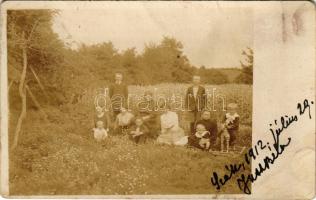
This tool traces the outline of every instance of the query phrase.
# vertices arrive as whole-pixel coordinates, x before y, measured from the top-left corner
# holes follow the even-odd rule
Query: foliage
[[[9,135],[13,133],[21,103],[18,96],[17,87],[22,69],[22,47],[26,44],[28,65],[32,67],[43,83],[49,98],[45,98],[28,66],[27,83],[48,115],[45,121],[28,99],[28,113],[24,122],[19,144],[16,149],[10,152],[10,194],[147,194],[157,194],[218,193],[209,182],[209,175],[211,169],[224,170],[223,163],[231,162],[235,159],[215,156],[207,153],[190,149],[156,145],[152,142],[136,146],[125,138],[112,137],[103,144],[94,143],[91,132],[95,90],[101,87],[106,87],[112,80],[115,71],[123,71],[125,80],[129,85],[129,93],[141,95],[147,90],[156,91],[169,97],[173,95],[184,95],[193,74],[200,74],[203,82],[216,85],[206,85],[207,90],[211,92],[216,88],[217,94],[226,98],[227,103],[234,101],[239,105],[239,113],[241,117],[241,136],[237,141],[242,145],[249,146],[251,142],[252,89],[250,85],[236,84],[226,84],[228,80],[227,76],[219,70],[202,67],[198,69],[192,65],[184,54],[182,43],[174,38],[165,37],[157,44],[147,44],[143,52],[139,53],[134,48],[118,51],[111,42],[91,45],[82,45],[76,50],[67,48],[52,29],[52,18],[58,12],[50,10],[8,10],[8,61],[9,81],[15,81],[10,89],[10,118]],[[212,112],[212,116],[218,120],[223,116],[222,99],[220,99],[210,103],[211,108],[215,102],[215,108]],[[224,187],[221,193],[239,193],[238,187],[233,180]],[[180,125],[187,130],[188,122],[184,113],[180,113]],[[74,101],[79,96],[87,101]],[[250,75],[250,71],[244,70],[244,74]]]
[[[22,54],[22,46],[26,44],[27,50],[28,64],[38,71],[46,71],[41,75],[45,76],[45,73],[50,72],[48,67],[61,63],[63,58],[62,51],[64,47],[63,42],[58,39],[58,35],[52,30],[52,19],[57,12],[53,10],[8,10],[7,24],[8,32],[7,30],[8,46],[8,60],[9,68],[13,68],[21,72]],[[9,79],[15,74],[9,74]],[[24,33],[25,40],[21,37]]]
[[[237,77],[236,78],[235,82],[238,83],[252,84],[253,82],[253,51],[252,49],[248,47],[247,50],[243,50],[242,53],[243,56],[245,56],[246,62],[247,63],[242,63],[244,62],[240,61],[242,69],[242,73]]]

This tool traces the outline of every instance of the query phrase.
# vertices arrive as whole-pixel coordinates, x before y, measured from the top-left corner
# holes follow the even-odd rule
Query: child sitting
[[[210,147],[210,136],[211,138],[210,132],[206,130],[205,126],[202,124],[197,124],[196,127],[196,131],[195,136],[201,149],[206,150],[208,150]]]
[[[96,128],[93,128],[94,135],[94,139],[95,138],[97,142],[99,142],[103,140],[108,136],[107,132],[104,128],[104,126],[103,121],[97,121],[96,124]]]
[[[122,107],[119,114],[118,114],[116,118],[115,125],[114,129],[116,134],[124,134],[128,133],[129,126],[130,126],[133,120],[134,116],[131,112],[129,112],[126,108]]]
[[[232,146],[235,151],[235,143],[236,137],[238,133],[239,125],[239,116],[237,113],[237,104],[233,103],[229,103],[227,107],[227,112],[224,117],[223,121],[223,125],[221,133],[221,151],[224,151],[224,140],[226,140],[226,150],[228,153],[229,149],[229,146]]]
[[[132,139],[136,144],[141,143],[145,143],[147,136],[147,135],[149,131],[146,125],[143,124],[143,120],[140,116],[139,118],[136,118],[135,123],[134,127],[133,125],[132,127],[129,134],[130,135],[130,139]]]

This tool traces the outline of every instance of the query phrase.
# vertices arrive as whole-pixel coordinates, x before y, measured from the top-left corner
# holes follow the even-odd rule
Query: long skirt
[[[167,130],[162,130],[162,131],[158,138],[157,137],[157,142],[160,143],[172,145],[178,145],[182,146],[187,144],[187,136],[185,136],[183,129],[179,127],[177,127]]]

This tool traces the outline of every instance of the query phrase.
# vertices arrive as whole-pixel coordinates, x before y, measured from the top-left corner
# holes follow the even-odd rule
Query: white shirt
[[[119,113],[117,116],[118,124],[120,126],[126,126],[130,125],[132,118],[133,120],[134,115],[132,113],[128,112],[124,113],[126,114]]]
[[[233,123],[234,120],[238,117],[240,116],[236,113],[235,112],[232,116],[230,113],[226,113],[226,119],[225,123],[228,124]]]
[[[169,111],[168,112],[161,115],[161,129],[167,129],[172,127],[172,128],[180,126],[179,125],[178,116],[175,112]]]

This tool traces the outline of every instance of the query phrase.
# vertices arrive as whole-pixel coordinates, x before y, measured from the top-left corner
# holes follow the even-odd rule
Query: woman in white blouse
[[[185,136],[183,129],[179,127],[179,121],[178,116],[176,112],[171,111],[170,106],[171,105],[167,105],[166,108],[165,112],[160,116],[161,128],[161,133],[157,139],[157,143],[161,143],[173,145],[183,145],[187,144],[187,136]]]

